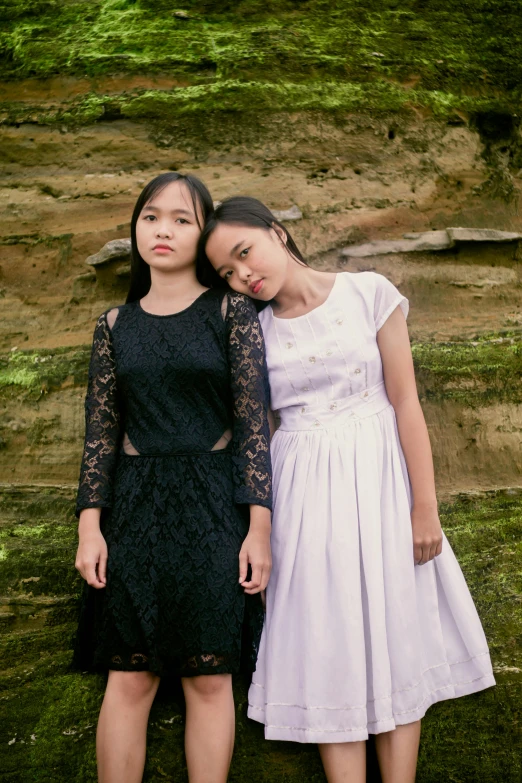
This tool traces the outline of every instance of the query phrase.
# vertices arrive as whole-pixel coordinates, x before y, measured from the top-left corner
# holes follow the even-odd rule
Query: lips
[[[263,286],[263,280],[259,280],[252,283],[249,287],[253,294],[259,294]]]
[[[170,246],[163,244],[158,244],[154,246],[153,250],[156,251],[172,251],[172,249]]]

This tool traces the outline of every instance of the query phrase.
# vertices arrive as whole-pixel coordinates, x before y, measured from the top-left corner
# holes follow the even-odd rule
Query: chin
[[[275,295],[268,289],[266,285],[264,285],[262,290],[259,294],[255,294],[249,289],[245,292],[248,297],[256,301],[263,302],[268,302],[272,300]]]
[[[194,264],[191,260],[187,262],[180,259],[179,258],[155,256],[149,260],[144,259],[148,264],[152,268],[165,273],[176,272],[180,271]]]

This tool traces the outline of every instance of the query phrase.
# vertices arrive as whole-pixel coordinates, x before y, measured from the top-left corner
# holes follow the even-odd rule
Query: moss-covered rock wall
[[[0,643],[3,672],[0,677],[2,779],[11,783],[61,783],[74,780],[83,783],[95,782],[94,733],[104,685],[102,677],[69,673],[70,650],[80,579],[71,567],[76,543],[71,487],[5,486],[0,487],[0,555],[2,562],[0,582],[0,622],[4,632]],[[522,688],[520,537],[522,506],[520,493],[487,493],[474,501],[464,497],[442,507],[445,530],[464,570],[488,635],[498,686],[479,694],[431,707],[424,722],[418,783],[440,783],[444,780],[518,783],[522,770],[520,753]],[[229,780],[239,783],[249,780],[291,782],[324,780],[316,747],[263,741],[262,727],[246,719],[246,685],[238,680],[235,690],[237,709],[237,744]],[[183,707],[177,687],[166,684],[151,712],[150,747],[145,782],[184,781],[185,775],[183,756]]]

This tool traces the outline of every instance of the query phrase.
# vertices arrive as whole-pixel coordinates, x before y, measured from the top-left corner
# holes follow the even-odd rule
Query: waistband
[[[320,431],[321,429],[336,428],[352,422],[372,416],[388,408],[391,404],[387,395],[384,381],[348,397],[330,401],[327,405],[316,405],[294,406],[279,411],[281,422],[279,430],[284,431],[313,430]]]

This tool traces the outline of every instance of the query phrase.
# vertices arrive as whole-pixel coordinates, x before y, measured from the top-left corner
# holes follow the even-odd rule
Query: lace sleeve
[[[120,414],[117,397],[115,363],[111,332],[104,313],[98,320],[95,329],[89,371],[88,387],[85,402],[85,439],[76,506],[76,516],[84,508],[109,508],[112,502],[112,479],[120,436]]]
[[[228,349],[234,405],[234,425],[233,430],[236,491],[235,498],[237,503],[252,504],[271,508],[272,498],[268,411],[269,406],[266,361],[262,332],[255,308],[251,300],[239,294],[227,294],[228,302],[226,317],[228,332]]]

